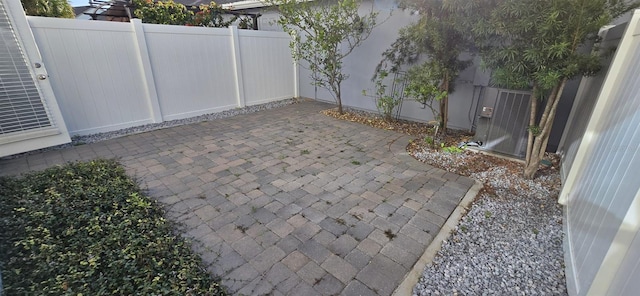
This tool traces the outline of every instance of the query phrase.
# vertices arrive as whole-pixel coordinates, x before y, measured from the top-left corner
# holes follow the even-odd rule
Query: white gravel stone
[[[495,190],[497,197],[483,192],[473,203],[469,211],[462,219],[454,232],[444,243],[432,263],[427,265],[420,280],[413,290],[413,295],[566,295],[562,241],[563,237],[562,224],[562,208],[557,202],[559,176],[557,172],[539,177],[533,180],[524,180],[519,175],[508,174],[505,167],[494,167],[486,171],[470,176]],[[413,155],[420,159],[441,164],[464,163],[468,158],[466,153],[453,154],[430,151],[422,151]]]

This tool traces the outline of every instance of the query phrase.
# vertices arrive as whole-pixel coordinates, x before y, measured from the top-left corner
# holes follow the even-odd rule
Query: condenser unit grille
[[[520,157],[524,157],[526,153],[527,132],[527,128],[529,120],[529,111],[531,94],[527,92],[506,90],[499,89],[497,93],[491,116],[479,122],[479,124],[489,125],[482,128],[486,129],[486,136],[484,140],[484,149],[487,150],[515,156]],[[492,101],[491,99],[487,100],[484,101]]]

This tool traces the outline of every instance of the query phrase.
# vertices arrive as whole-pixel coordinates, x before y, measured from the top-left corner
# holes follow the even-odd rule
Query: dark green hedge
[[[76,163],[26,175],[20,178],[0,178],[0,265],[6,295],[37,294],[68,295],[81,293],[85,295],[225,295],[224,291],[201,266],[200,258],[193,254],[185,241],[174,234],[172,224],[163,218],[162,211],[156,202],[145,196],[137,185],[117,162],[109,160],[98,160],[89,162]]]

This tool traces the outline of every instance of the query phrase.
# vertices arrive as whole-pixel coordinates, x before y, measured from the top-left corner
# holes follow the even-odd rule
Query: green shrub
[[[437,149],[439,146],[439,141],[433,137],[429,136],[425,136],[425,137],[423,140],[426,146],[432,149]]]
[[[444,152],[455,154],[464,152],[464,148],[462,148],[455,146],[445,146],[444,143],[441,143],[441,150]]]
[[[201,266],[201,260],[190,251],[189,245],[181,238],[173,234],[173,225],[162,217],[162,211],[156,202],[146,197],[118,163],[110,160],[98,160],[89,162],[71,164],[29,174],[20,178],[0,178],[0,267],[2,271],[4,288],[7,295],[25,294],[80,295],[225,295],[224,291]]]
[[[136,7],[134,11],[135,16],[141,19],[145,23],[175,25],[185,25],[193,20],[194,16],[193,12],[188,10],[186,6],[180,3],[177,3],[172,0],[166,1],[158,1],[158,2],[147,0],[135,0],[134,3]]]
[[[67,18],[73,19],[75,16],[73,9],[71,5],[68,1],[64,0],[20,0],[26,15],[35,16]]]
[[[207,27],[227,27],[237,20],[238,16],[231,15],[227,18],[224,16],[229,12],[214,2],[207,4],[202,4],[197,8],[197,12],[192,11],[197,7],[191,7],[191,10],[184,5],[170,0],[161,1],[143,0],[134,0],[135,7],[134,14],[137,17],[144,23],[175,25],[181,25]],[[247,28],[246,20],[244,18],[238,26],[242,28]]]
[[[396,112],[402,101],[398,92],[392,90],[390,94],[388,94],[387,87],[385,80],[390,74],[386,71],[382,70],[378,72],[374,78],[374,82],[376,90],[374,95],[377,108],[379,112],[387,121],[391,121],[394,117],[394,113]],[[368,96],[366,91],[364,89],[362,92],[364,96]]]

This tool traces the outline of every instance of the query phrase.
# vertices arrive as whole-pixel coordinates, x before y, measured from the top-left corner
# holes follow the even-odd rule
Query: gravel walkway
[[[427,265],[419,282],[414,288],[413,295],[567,295],[566,290],[562,244],[562,208],[557,202],[559,176],[556,170],[539,177],[532,181],[523,179],[511,173],[504,167],[496,167],[484,172],[471,175],[471,177],[484,183],[489,190],[482,192],[469,211],[461,220],[455,232],[444,242],[433,263]],[[442,155],[437,152],[425,151],[414,153],[415,157],[429,163],[437,163],[446,158],[450,161],[465,161],[466,154]]]

